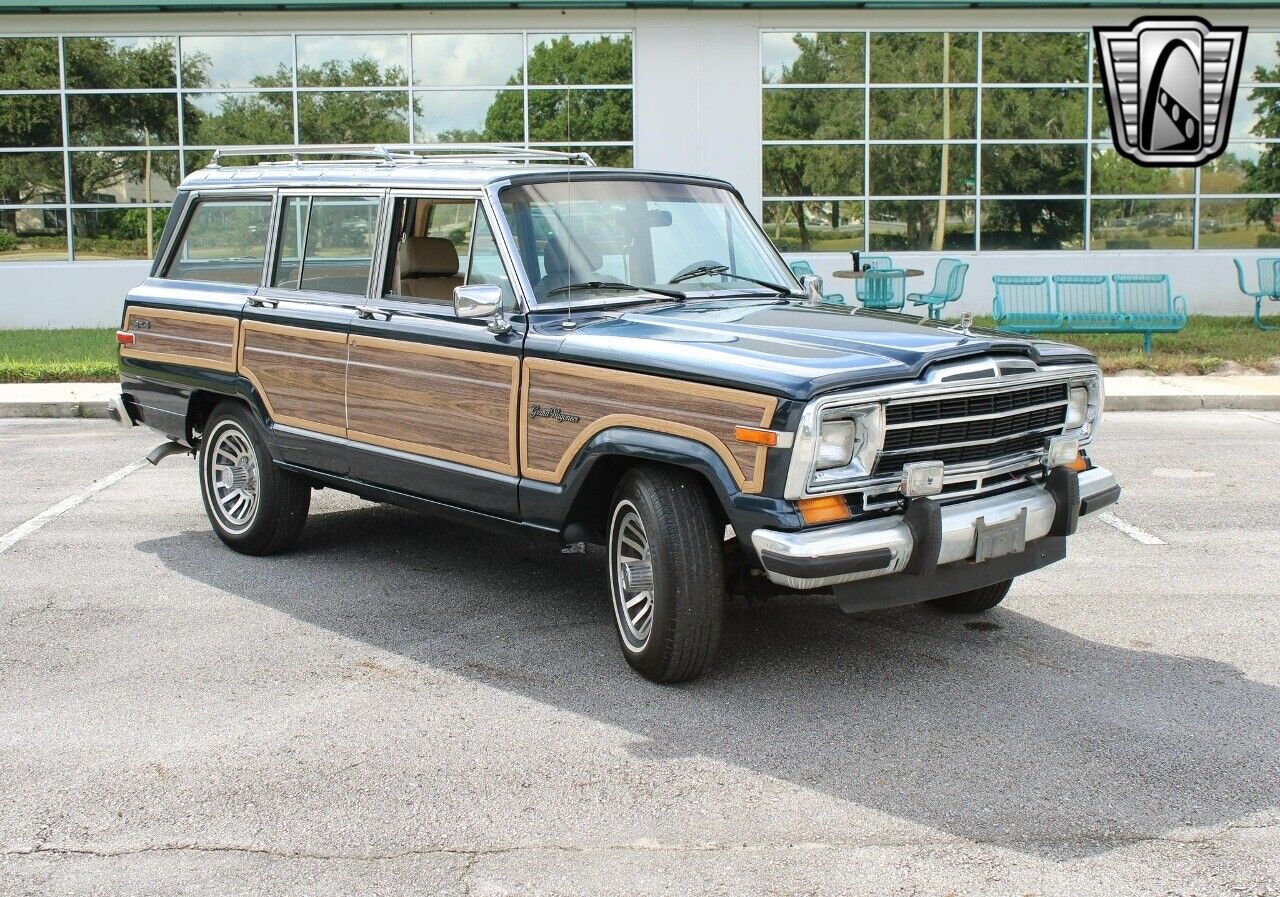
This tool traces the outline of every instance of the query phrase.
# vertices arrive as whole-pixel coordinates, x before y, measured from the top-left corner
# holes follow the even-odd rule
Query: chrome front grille
[[[933,399],[890,400],[885,411],[886,430],[883,450],[875,466],[874,476],[898,475],[905,464],[918,461],[940,461],[948,466],[968,464],[992,464],[1042,449],[1048,437],[1061,431],[1066,418],[1068,395],[1068,383],[1058,382],[1008,390],[993,390]]]

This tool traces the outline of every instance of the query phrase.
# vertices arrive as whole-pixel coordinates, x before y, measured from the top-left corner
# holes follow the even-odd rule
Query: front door
[[[505,333],[494,333],[486,321],[457,319],[452,306],[453,287],[466,283],[498,283],[504,290],[508,314],[515,308],[515,297],[482,204],[467,196],[396,196],[390,207],[380,296],[352,322],[347,373],[347,421],[352,450],[352,477],[435,500],[509,518],[517,517],[518,468],[516,434],[523,322],[518,320]]]

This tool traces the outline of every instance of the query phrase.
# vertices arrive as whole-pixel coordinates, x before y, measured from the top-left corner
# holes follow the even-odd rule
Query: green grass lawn
[[[1191,316],[1187,327],[1179,334],[1156,335],[1151,356],[1142,354],[1139,334],[1045,335],[1048,339],[1058,339],[1082,345],[1097,354],[1106,373],[1135,369],[1158,373],[1211,374],[1227,361],[1268,371],[1280,356],[1280,332],[1259,332],[1248,317]],[[0,382],[88,382],[111,381],[117,378],[116,345],[113,329],[73,329],[65,330],[0,330]],[[977,318],[978,325],[991,327],[991,318]],[[1266,322],[1280,325],[1280,318],[1270,318]]]
[[[114,329],[85,328],[49,330],[0,330],[0,382],[91,382],[112,381],[118,377],[117,348]]]

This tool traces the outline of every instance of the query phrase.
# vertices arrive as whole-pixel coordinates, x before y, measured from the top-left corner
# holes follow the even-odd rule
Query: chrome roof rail
[[[324,145],[297,146],[285,145],[254,145],[215,149],[207,168],[222,168],[221,160],[231,157],[267,156],[285,156],[289,159],[257,162],[262,166],[318,164],[367,164],[371,161],[390,166],[413,164],[463,164],[480,162],[543,163],[576,164],[594,166],[595,162],[588,153],[486,144],[456,144]],[[304,159],[304,156],[337,157]]]

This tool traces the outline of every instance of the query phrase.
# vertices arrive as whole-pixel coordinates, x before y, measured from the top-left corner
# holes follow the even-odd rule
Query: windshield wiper
[[[682,291],[652,287],[642,287],[620,282],[588,281],[563,286],[552,289],[545,295],[550,296],[575,290],[603,290],[618,291],[625,290],[651,293],[679,300],[687,300],[687,295]]]
[[[727,265],[706,265],[680,274],[671,279],[670,283],[678,283],[705,275],[720,275],[747,281],[775,291],[780,295],[790,296],[792,292],[789,288],[775,283],[730,271]]]

